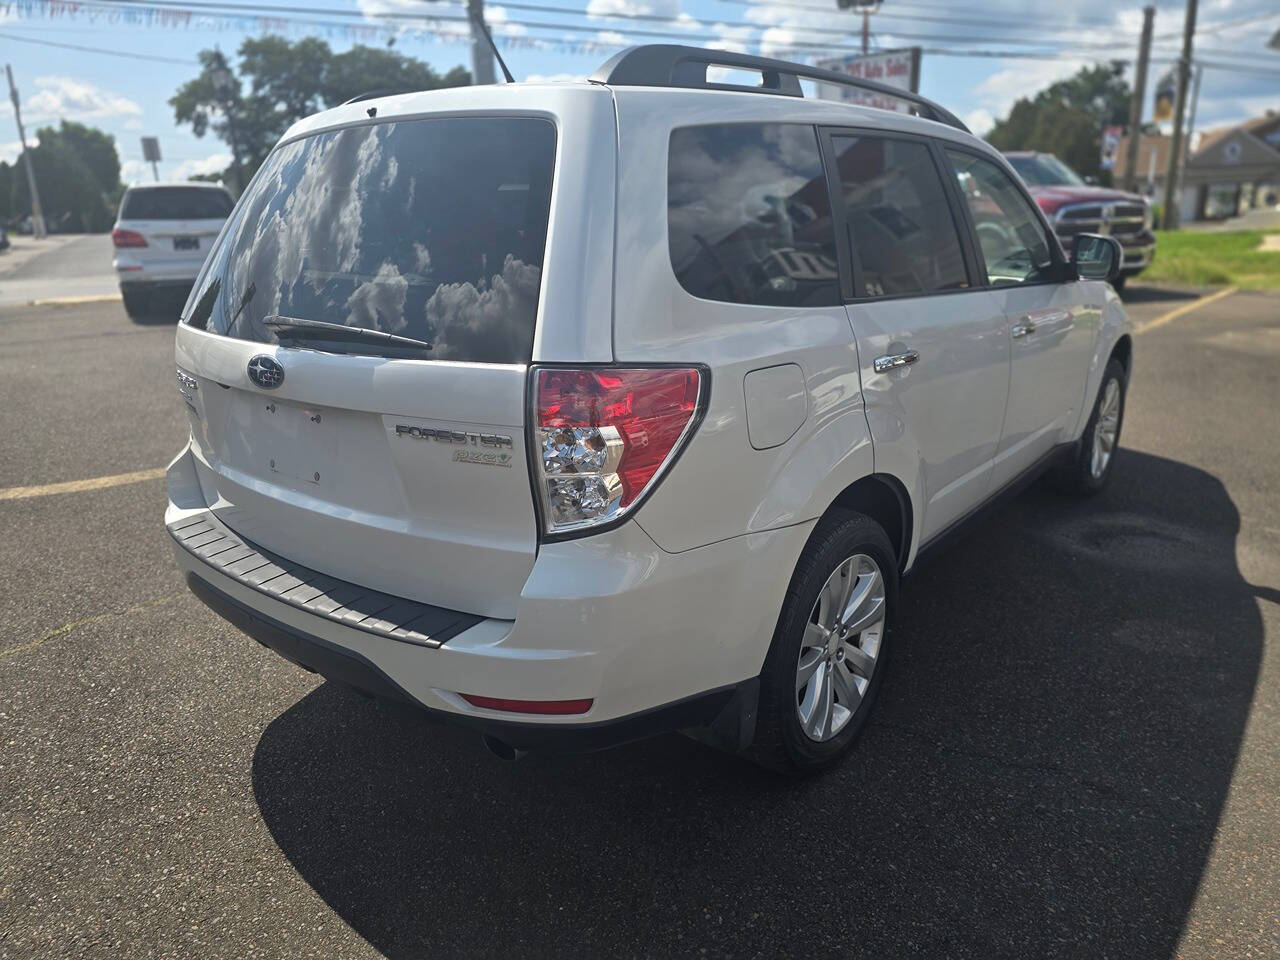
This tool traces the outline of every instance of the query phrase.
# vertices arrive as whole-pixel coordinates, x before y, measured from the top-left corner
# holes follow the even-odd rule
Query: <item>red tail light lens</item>
[[[117,248],[139,248],[148,246],[146,239],[141,234],[134,231],[117,228],[112,231],[112,239],[113,245]]]
[[[557,701],[536,701],[491,697],[461,693],[462,698],[472,705],[481,708],[509,712],[544,715],[569,715],[586,713],[593,705],[593,699],[581,699]]]
[[[635,504],[680,447],[697,414],[703,379],[697,368],[675,368],[545,368],[537,370],[534,411],[540,457],[538,482],[545,511],[548,534],[588,527],[614,519]]]

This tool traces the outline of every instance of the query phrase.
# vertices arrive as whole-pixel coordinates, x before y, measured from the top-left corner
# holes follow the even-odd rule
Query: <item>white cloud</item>
[[[963,121],[976,136],[983,137],[995,125],[995,119],[989,110],[978,108],[969,112],[964,116]]]
[[[616,31],[606,30],[602,30],[597,33],[597,39],[599,43],[621,46],[628,46],[628,41],[624,35]]]
[[[516,36],[522,36],[528,34],[528,29],[522,25],[510,23],[506,9],[500,6],[485,6],[485,21],[495,35]]]
[[[589,0],[586,9],[588,15],[594,17],[606,17],[610,15],[654,15],[668,17],[680,16],[680,0]]]
[[[35,78],[36,92],[29,96],[23,107],[24,119],[29,116],[32,121],[53,120],[97,120],[114,117],[140,117],[143,111],[139,104],[128,98],[92,84],[64,75],[44,75]]]
[[[131,185],[149,181],[153,179],[151,165],[141,160],[121,160],[121,181],[127,185]]]
[[[231,164],[232,160],[231,154],[227,152],[216,152],[202,159],[185,160],[174,170],[173,175],[175,179],[184,180],[194,175],[205,175],[222,172]]]
[[[994,117],[1004,117],[1016,99],[1032,96],[1055,81],[1069,77],[1088,64],[1087,60],[1063,59],[1059,60],[1019,60],[1015,63],[990,75],[974,87],[974,92],[981,107]]]
[[[22,147],[21,141],[15,140],[10,142],[0,143],[0,162],[4,162],[10,164],[15,164],[21,155]],[[38,141],[33,138],[28,141],[29,146],[34,147],[38,145]]]

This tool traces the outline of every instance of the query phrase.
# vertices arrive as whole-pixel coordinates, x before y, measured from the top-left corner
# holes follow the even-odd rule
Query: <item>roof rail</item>
[[[412,88],[382,88],[370,90],[357,95],[341,103],[342,107],[343,106],[368,100],[413,92],[415,92]]]
[[[786,61],[731,52],[678,45],[655,44],[629,47],[610,58],[590,77],[590,81],[618,86],[652,86],[747,91],[797,97],[804,97],[799,80],[804,78],[832,84],[855,87],[910,103],[922,117],[939,122],[968,133],[968,127],[948,110],[928,99],[908,91],[841,73]],[[763,78],[760,86],[709,82],[706,75],[708,66],[741,68],[759,72]]]

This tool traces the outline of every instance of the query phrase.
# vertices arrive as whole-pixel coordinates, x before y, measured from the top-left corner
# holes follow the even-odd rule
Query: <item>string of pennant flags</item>
[[[407,22],[400,20],[393,24],[349,23],[290,17],[185,9],[176,4],[160,7],[76,0],[4,0],[0,5],[0,16],[27,20],[72,21],[93,25],[208,32],[321,36],[331,40],[345,40],[353,43],[390,45],[408,40],[438,43],[470,43],[469,29],[463,18],[443,19],[425,15]],[[590,54],[617,49],[628,44],[595,38],[539,37],[507,33],[499,22],[490,24],[495,41],[506,49],[534,49],[574,54]]]

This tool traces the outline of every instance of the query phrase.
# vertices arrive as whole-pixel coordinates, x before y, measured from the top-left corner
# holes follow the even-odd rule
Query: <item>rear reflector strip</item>
[[[583,699],[552,701],[538,701],[498,698],[466,694],[461,694],[464,700],[474,706],[486,709],[508,712],[544,715],[569,715],[586,713],[593,705],[593,699]]]

